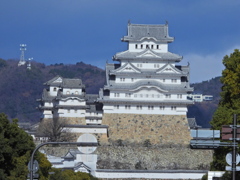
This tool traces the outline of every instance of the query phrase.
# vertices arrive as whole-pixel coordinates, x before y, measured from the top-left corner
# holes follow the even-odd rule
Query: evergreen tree
[[[27,178],[28,170],[27,165],[30,159],[31,153],[35,149],[35,145],[33,141],[31,136],[26,133],[26,132],[19,128],[17,122],[18,122],[15,118],[11,124],[10,122],[5,114],[1,113],[0,116],[0,180],[24,180]],[[40,171],[38,172],[40,175],[40,180],[45,180],[48,176],[48,171],[51,167],[51,165],[44,155],[37,153],[36,158],[38,160],[40,167]]]
[[[224,125],[228,125],[232,124],[233,120],[233,114],[237,114],[240,115],[240,60],[240,51],[236,49],[230,56],[226,55],[223,60],[223,64],[225,68],[222,72],[222,74],[221,81],[223,85],[222,88],[221,97],[218,108],[217,109],[213,116],[212,121],[209,123],[212,125],[213,129],[217,129],[220,130],[223,124]],[[227,153],[231,151],[231,148],[222,147],[215,150],[214,149],[214,154],[213,161],[211,164],[211,170],[225,170],[225,166],[228,164],[225,161],[225,157]],[[238,121],[237,119],[238,125],[240,122],[240,117],[238,117]]]

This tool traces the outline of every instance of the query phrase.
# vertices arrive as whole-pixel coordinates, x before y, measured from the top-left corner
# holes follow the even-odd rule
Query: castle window
[[[163,82],[165,82],[165,79],[163,79]]]
[[[143,45],[141,43],[141,49],[143,49]]]
[[[135,49],[139,48],[138,47],[137,43],[136,45],[135,43]]]
[[[114,97],[119,97],[119,93],[114,93]]]
[[[57,91],[57,90],[56,86],[53,90],[53,91]]]
[[[182,94],[177,94],[177,98],[182,99]]]
[[[159,45],[158,44],[156,48],[159,49]]]
[[[79,95],[78,91],[75,91],[76,96],[78,93]]]
[[[142,105],[137,105],[137,110],[142,110]]]
[[[131,93],[125,93],[125,97],[131,97]]]
[[[115,109],[119,109],[119,105],[115,105],[114,107]]]
[[[176,110],[176,106],[171,106],[171,110]]]
[[[69,90],[68,92],[67,90],[66,94],[70,94]]]
[[[149,45],[146,45],[146,49],[149,49]]]
[[[177,79],[171,79],[171,82],[176,83],[177,81]]]
[[[120,81],[124,82],[125,80],[125,78],[120,78]]]
[[[170,97],[171,99],[171,94],[166,94],[165,97],[169,99]]]
[[[160,106],[160,108],[159,106],[160,110],[164,110],[165,108],[165,106]]]
[[[153,110],[154,108],[154,106],[148,106],[148,110]]]
[[[125,105],[125,109],[130,109],[132,107],[129,105]]]
[[[151,49],[155,48],[154,47],[154,45],[151,45]]]
[[[134,80],[134,78],[131,78],[132,83]]]

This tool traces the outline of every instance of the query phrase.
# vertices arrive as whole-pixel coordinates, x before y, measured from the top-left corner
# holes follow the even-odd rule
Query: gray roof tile
[[[162,25],[153,25],[135,24],[128,24],[128,35],[123,37],[122,41],[140,41],[144,38],[148,38],[147,39],[151,38],[159,42],[173,42],[174,38],[173,37],[169,37],[168,32],[168,24]]]

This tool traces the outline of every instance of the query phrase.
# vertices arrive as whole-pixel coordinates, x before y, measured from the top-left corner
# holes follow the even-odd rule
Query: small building
[[[211,95],[196,94],[189,94],[188,97],[189,98],[196,102],[211,101],[213,100],[213,96]]]
[[[41,104],[40,104],[39,108],[43,113],[42,119],[50,119],[54,117],[63,118],[69,121],[69,124],[95,124],[93,125],[101,124],[102,111],[101,110],[101,104],[96,102],[98,95],[86,94],[85,90],[85,86],[80,79],[73,79],[63,78],[57,75],[56,77],[43,84],[47,87],[43,91],[42,98],[38,100]]]

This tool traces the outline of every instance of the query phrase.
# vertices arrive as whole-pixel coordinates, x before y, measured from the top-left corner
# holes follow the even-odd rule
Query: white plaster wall
[[[53,107],[53,103],[51,102],[44,102],[44,106],[47,107]]]
[[[87,127],[81,128],[75,127],[77,128],[66,128],[70,131],[68,132],[75,133],[91,133],[89,134],[97,133],[106,134],[107,132],[107,128],[89,128]]]
[[[213,180],[213,177],[222,177],[222,175],[226,172],[224,171],[208,171],[208,180]]]
[[[140,52],[146,49],[147,49],[147,44],[149,48],[149,49],[154,50],[156,52],[160,53],[164,53],[168,52],[168,44],[166,43],[157,43],[153,41],[144,41],[140,42],[130,42],[128,45],[128,50],[131,52]],[[136,44],[138,44],[138,46],[136,49]],[[157,44],[159,48],[157,50]],[[141,46],[141,45],[143,45],[142,49]],[[153,44],[153,49],[152,47]]]
[[[86,119],[86,124],[102,124],[102,120],[92,120]]]
[[[86,112],[86,116],[91,116],[98,117],[102,117],[102,112]]]
[[[143,89],[136,92],[131,92],[126,93],[110,92],[110,98],[113,99],[123,99],[135,101],[138,100],[142,101],[141,100],[147,101],[146,100],[156,101],[163,100],[174,100],[179,101],[186,100],[187,98],[187,94],[169,94],[171,95],[170,97],[165,95],[164,93],[160,93],[159,91],[155,90],[154,90]]]
[[[86,105],[86,102],[84,101],[80,101],[77,99],[73,98],[69,98],[65,101],[61,100],[59,101],[59,105],[64,105],[73,106],[84,105],[82,106]]]
[[[49,95],[52,96],[57,96],[57,95],[59,88],[58,87],[54,87],[50,86]],[[55,92],[54,90],[55,88]]]
[[[176,107],[176,109],[172,109],[172,107],[170,106],[165,106],[164,109],[161,109],[160,106],[158,106],[150,105],[150,107],[145,105],[142,105],[142,108],[135,106],[137,105],[132,105],[129,107],[125,107],[125,105],[119,105],[119,107],[116,106],[118,105],[104,105],[103,107],[104,113],[116,113],[133,114],[156,114],[173,115],[186,115],[187,109],[186,107]],[[151,107],[153,106],[153,108]]]
[[[130,83],[134,83],[144,80],[153,80],[157,82],[159,82],[165,84],[180,85],[181,83],[180,77],[164,78],[154,77],[150,77],[152,76],[148,77],[147,76],[140,78],[139,76],[138,78],[134,77],[123,77],[117,76],[115,82],[118,83],[124,83],[122,84],[126,83],[126,84]]]
[[[127,178],[131,179],[132,178],[136,178],[155,179],[176,179],[174,180],[181,179],[201,179],[202,177],[205,173],[200,173],[202,172],[196,173],[175,173],[171,172],[167,173],[168,172],[164,173],[158,172],[160,173],[155,172],[151,173],[152,172],[140,172],[142,171],[136,172],[128,172],[120,171],[119,169],[119,172],[115,171],[116,172],[104,172],[102,169],[101,172],[96,171],[95,176],[98,178],[123,178],[121,179]]]
[[[85,117],[85,113],[86,111],[82,109],[76,109],[78,110],[72,109],[67,110],[69,109],[59,109],[58,112],[60,117]]]
[[[65,95],[72,94],[77,95],[81,95],[82,93],[82,89],[74,89],[68,88],[64,88],[63,91],[64,96]]]

